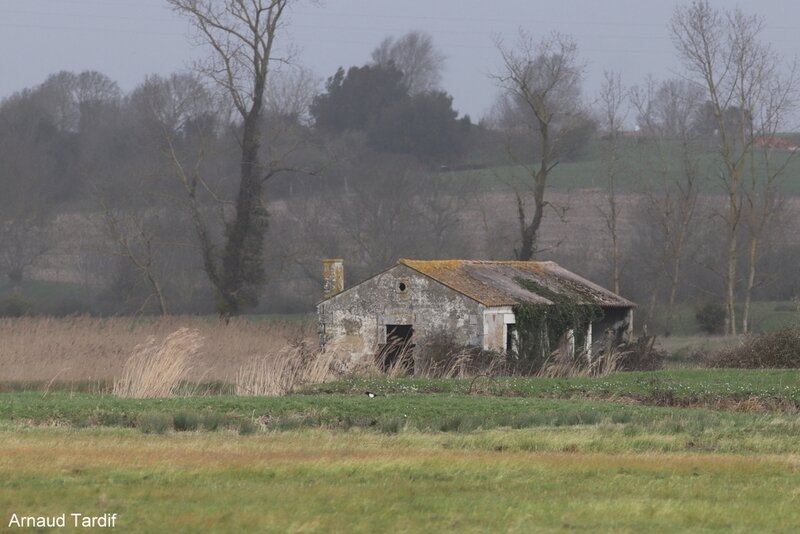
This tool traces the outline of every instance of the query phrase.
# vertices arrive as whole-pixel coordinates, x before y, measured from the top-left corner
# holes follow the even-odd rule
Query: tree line
[[[791,258],[795,245],[779,234],[793,215],[780,189],[793,158],[783,134],[791,129],[797,85],[795,65],[777,56],[760,37],[764,20],[737,10],[715,10],[705,1],[677,7],[669,26],[684,71],[679,78],[627,86],[618,73],[607,71],[598,95],[585,94],[584,67],[574,38],[554,33],[539,39],[522,29],[516,42],[495,41],[499,61],[491,76],[498,86],[497,103],[479,123],[459,114],[440,82],[445,60],[428,33],[414,32],[378,43],[367,64],[340,68],[323,81],[285,57],[284,24],[289,0],[168,1],[192,22],[197,37],[208,46],[208,58],[195,72],[149,77],[127,94],[101,72],[58,73],[0,103],[0,183],[0,264],[12,287],[21,287],[29,271],[53,269],[55,251],[70,248],[64,260],[91,296],[70,306],[99,313],[215,311],[226,317],[250,310],[299,311],[308,309],[317,296],[320,257],[345,256],[351,282],[385,268],[399,257],[476,257],[529,260],[552,257],[645,304],[646,311],[665,305],[667,333],[678,303],[698,293],[724,303],[726,332],[748,331],[753,298],[793,297],[795,280],[774,257]],[[554,194],[560,165],[592,160],[601,187],[594,193],[595,229],[582,236],[571,219],[569,201]],[[574,225],[567,239],[583,243],[580,253],[551,237],[558,225]],[[623,175],[640,175],[636,195],[620,186]],[[515,169],[514,179],[506,179],[497,169]]]

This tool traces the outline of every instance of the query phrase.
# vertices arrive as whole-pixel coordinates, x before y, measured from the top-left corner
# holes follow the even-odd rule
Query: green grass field
[[[800,314],[795,303],[788,301],[756,301],[752,303],[751,312],[752,321],[751,323],[752,331],[757,333],[766,332],[773,332],[787,326],[800,324]],[[673,336],[681,337],[708,336],[702,330],[695,317],[697,309],[690,303],[684,303],[676,306],[672,329]],[[665,308],[657,308],[653,318],[648,326],[649,331],[657,335],[663,332],[666,312]],[[737,316],[741,318],[742,310],[737,308]]]
[[[492,432],[456,439],[438,434],[418,433],[388,436],[367,432],[294,431],[242,437],[227,433],[191,433],[153,437],[122,430],[73,431],[56,429],[2,432],[0,444],[0,500],[4,513],[52,514],[76,510],[84,514],[118,513],[118,527],[125,532],[540,532],[671,532],[698,531],[741,532],[792,531],[800,522],[800,509],[794,505],[800,480],[795,459],[788,457],[694,453],[688,454],[580,452],[581,433],[567,428]],[[505,443],[551,443],[550,450],[503,450]]]
[[[17,391],[5,384],[0,395],[0,422],[82,426],[134,426],[142,414],[152,412],[174,413],[187,410],[199,413],[213,413],[228,417],[235,422],[245,418],[268,416],[274,428],[321,427],[334,428],[400,426],[423,430],[437,430],[461,418],[464,428],[493,428],[510,424],[530,426],[568,424],[572,421],[594,424],[603,418],[622,413],[629,417],[664,407],[681,411],[678,407],[712,407],[742,404],[762,405],[764,410],[800,408],[800,372],[792,370],[672,369],[663,371],[618,373],[602,378],[579,377],[563,378],[507,377],[466,379],[362,378],[310,386],[293,395],[281,397],[238,397],[227,395],[192,396],[145,400],[118,398],[108,394],[57,390],[39,383],[40,390]],[[726,417],[732,412],[712,411],[715,417]],[[365,390],[378,394],[376,398],[366,397]]]
[[[286,397],[199,396],[141,400],[55,388],[0,393],[0,532],[7,526],[11,515],[118,514],[117,527],[123,532],[457,532],[792,532],[800,525],[800,461],[800,372],[792,370],[677,369],[650,373],[622,373],[599,379],[479,378],[474,380],[356,379],[314,386]],[[178,431],[189,413],[203,418],[214,414],[219,424],[204,430]],[[145,423],[160,418],[169,424],[155,431]]]
[[[548,187],[558,190],[606,188],[606,178],[602,140],[592,140],[573,161],[560,161],[550,175]],[[657,185],[661,164],[657,150],[651,145],[638,143],[633,140],[626,140],[619,150],[619,171],[616,180],[617,190],[621,193],[638,193]],[[505,190],[516,184],[530,181],[526,171],[521,165],[508,165],[478,170],[443,174],[443,176],[457,176],[473,180],[486,190]],[[787,165],[778,183],[781,193],[794,195],[800,194],[800,158],[790,152],[772,152],[771,157],[773,166]],[[699,185],[702,191],[712,193],[721,191],[721,184],[716,177],[718,172],[718,156],[710,147],[696,156],[696,162],[701,179]],[[667,170],[673,176],[680,176],[680,151],[675,145],[668,156]]]
[[[57,282],[33,280],[24,280],[20,286],[16,287],[3,276],[0,280],[0,313],[7,313],[4,309],[10,305],[21,306],[25,313],[50,314],[81,313],[88,309],[87,305],[82,304],[85,299],[85,288],[78,284],[63,282]]]

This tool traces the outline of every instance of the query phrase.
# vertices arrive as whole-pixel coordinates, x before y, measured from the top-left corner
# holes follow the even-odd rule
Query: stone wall
[[[398,265],[319,304],[318,311],[320,340],[323,345],[333,342],[342,344],[344,350],[350,354],[351,364],[375,354],[378,345],[386,342],[386,325],[412,325],[414,329],[413,339],[415,343],[428,336],[443,332],[450,332],[459,343],[483,346],[483,306],[443,285],[403,265]]]

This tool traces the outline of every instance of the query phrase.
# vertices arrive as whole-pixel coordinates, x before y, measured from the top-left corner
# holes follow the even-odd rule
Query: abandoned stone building
[[[318,305],[318,325],[322,347],[336,340],[349,354],[352,362],[377,355],[389,344],[407,347],[427,337],[445,332],[459,343],[496,351],[512,350],[516,341],[515,307],[527,304],[550,306],[560,295],[580,305],[593,306],[603,311],[594,322],[589,322],[579,336],[570,331],[570,341],[573,345],[578,338],[588,351],[600,336],[613,335],[620,339],[629,337],[632,330],[634,303],[549,261],[498,261],[446,260],[426,261],[401,259],[396,265],[345,290],[343,260],[324,260],[324,299]]]

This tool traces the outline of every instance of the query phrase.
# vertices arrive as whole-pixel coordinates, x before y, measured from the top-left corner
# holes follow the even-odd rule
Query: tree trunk
[[[252,299],[245,294],[253,289],[247,286],[257,285],[263,278],[263,269],[261,259],[267,214],[262,205],[262,188],[258,152],[260,147],[258,121],[259,112],[251,113],[245,121],[242,142],[241,181],[236,203],[235,217],[227,229],[227,239],[223,259],[223,272],[220,314],[224,316],[238,315],[241,311],[241,306]]]
[[[737,335],[735,306],[736,272],[736,268],[738,245],[735,233],[736,229],[735,225],[731,225],[729,238],[727,260],[726,293],[726,300],[725,331],[726,335]]]
[[[212,0],[167,0],[175,9],[190,17],[204,40],[213,50],[212,59],[206,70],[207,75],[228,94],[242,121],[240,180],[233,219],[225,224],[225,243],[220,254],[214,246],[200,214],[196,190],[196,180],[187,180],[183,169],[178,170],[189,192],[196,229],[200,238],[205,269],[216,292],[219,315],[226,317],[239,314],[245,306],[255,305],[258,301],[258,290],[264,283],[263,249],[268,215],[262,199],[263,184],[270,174],[265,175],[259,157],[261,138],[260,123],[274,40],[280,27],[280,20],[289,0],[231,0],[223,3]]]
[[[619,241],[617,229],[618,208],[615,190],[615,179],[617,154],[616,139],[614,139],[612,149],[611,160],[608,172],[608,183],[609,191],[608,195],[609,209],[609,213],[607,223],[612,243],[612,248],[611,252],[612,256],[612,281],[614,293],[620,294],[620,262]]]
[[[670,283],[670,293],[667,310],[667,314],[665,322],[665,336],[670,336],[672,332],[675,304],[678,286],[679,286],[680,254],[677,252],[673,262],[673,271]]]
[[[742,333],[747,334],[750,330],[750,313],[752,297],[752,292],[754,285],[756,268],[758,241],[758,235],[751,235],[748,254],[748,272],[742,322]]]
[[[540,123],[540,130],[542,137],[542,155],[539,168],[534,177],[534,213],[529,225],[523,225],[521,229],[521,247],[517,254],[517,259],[521,261],[528,261],[532,260],[538,247],[538,233],[544,214],[545,202],[544,198],[548,174],[550,169],[550,155],[551,151],[549,133],[549,126],[545,123]]]

